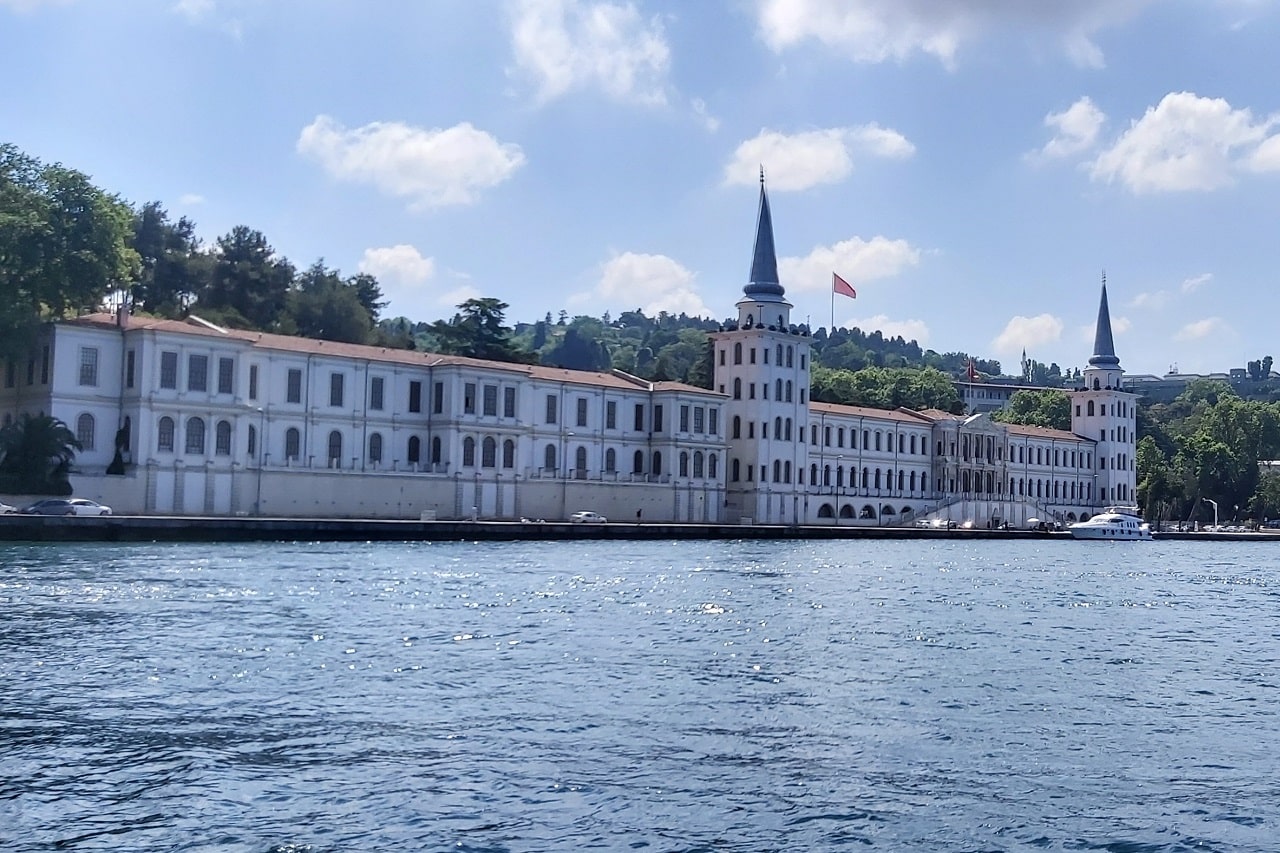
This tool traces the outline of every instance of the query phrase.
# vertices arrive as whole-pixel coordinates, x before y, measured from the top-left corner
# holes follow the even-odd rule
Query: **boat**
[[[1126,541],[1151,540],[1152,536],[1149,525],[1142,521],[1138,508],[1125,506],[1112,506],[1106,508],[1100,513],[1085,521],[1075,523],[1068,525],[1068,531],[1073,538],[1093,540]]]

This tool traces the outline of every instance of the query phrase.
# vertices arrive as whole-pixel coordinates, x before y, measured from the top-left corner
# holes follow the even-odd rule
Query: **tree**
[[[457,305],[459,312],[449,321],[437,321],[429,326],[429,332],[438,351],[445,354],[462,355],[482,359],[529,364],[534,358],[531,354],[515,347],[511,339],[511,330],[505,326],[505,312],[509,305],[495,298],[472,298]]]
[[[24,413],[14,422],[0,430],[0,470],[4,483],[3,490],[16,493],[65,495],[71,493],[68,477],[71,465],[81,445],[67,425],[59,419],[46,415],[32,415]]]
[[[1013,393],[1006,408],[992,413],[992,419],[1003,422],[1065,430],[1071,430],[1071,403],[1069,395],[1065,391],[1053,390],[1024,390]]]
[[[123,201],[96,188],[83,173],[58,165],[44,165],[10,145],[0,145],[0,350],[11,356],[26,352],[34,338],[34,331],[43,320],[100,304],[108,292],[130,285],[138,273],[138,255],[128,244],[133,213]]]
[[[288,295],[286,315],[281,330],[313,338],[360,344],[369,342],[373,333],[373,319],[365,307],[357,283],[343,280],[336,270],[328,269],[320,259],[310,267],[299,277],[297,285]]]
[[[197,299],[201,313],[234,326],[242,326],[262,330],[274,330],[282,319],[294,274],[292,264],[277,255],[262,233],[244,226],[236,226],[230,233],[218,239],[209,281]]]
[[[140,275],[132,290],[133,305],[145,312],[170,317],[178,317],[206,283],[211,259],[200,251],[194,223],[184,217],[172,224],[160,202],[149,202],[134,214],[131,244],[140,257]]]

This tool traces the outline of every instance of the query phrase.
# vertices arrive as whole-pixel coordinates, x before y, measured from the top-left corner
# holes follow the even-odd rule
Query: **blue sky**
[[[135,204],[154,200],[196,221],[206,242],[240,224],[256,228],[299,267],[321,258],[345,273],[373,272],[392,301],[386,313],[433,321],[469,295],[508,301],[510,320],[644,308],[729,317],[749,271],[760,164],[766,169],[783,282],[798,320],[830,324],[832,270],[857,287],[858,299],[836,298],[835,322],[917,339],[925,347],[995,358],[1014,371],[1023,347],[1036,360],[1081,367],[1090,353],[1100,279],[1106,270],[1118,354],[1129,373],[1221,371],[1270,354],[1280,307],[1280,90],[1275,87],[1280,16],[1278,0],[509,0],[0,0],[0,138],[43,160],[67,163]]]

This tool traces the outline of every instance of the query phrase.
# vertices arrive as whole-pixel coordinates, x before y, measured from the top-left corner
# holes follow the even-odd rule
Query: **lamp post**
[[[1214,524],[1212,529],[1216,530],[1218,526],[1218,517],[1219,509],[1218,504],[1214,499],[1204,498],[1205,501],[1212,504],[1214,511]]]

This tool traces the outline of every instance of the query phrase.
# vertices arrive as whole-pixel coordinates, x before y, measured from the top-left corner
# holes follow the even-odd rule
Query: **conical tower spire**
[[[786,294],[779,280],[770,209],[764,181],[764,172],[761,166],[760,175],[760,200],[756,236],[749,282],[744,289],[744,294],[757,300],[780,301]]]
[[[1090,366],[1106,368],[1112,368],[1119,367],[1119,360],[1115,353],[1108,303],[1105,272],[1102,278],[1102,288],[1095,335],[1094,352],[1088,362]]]

